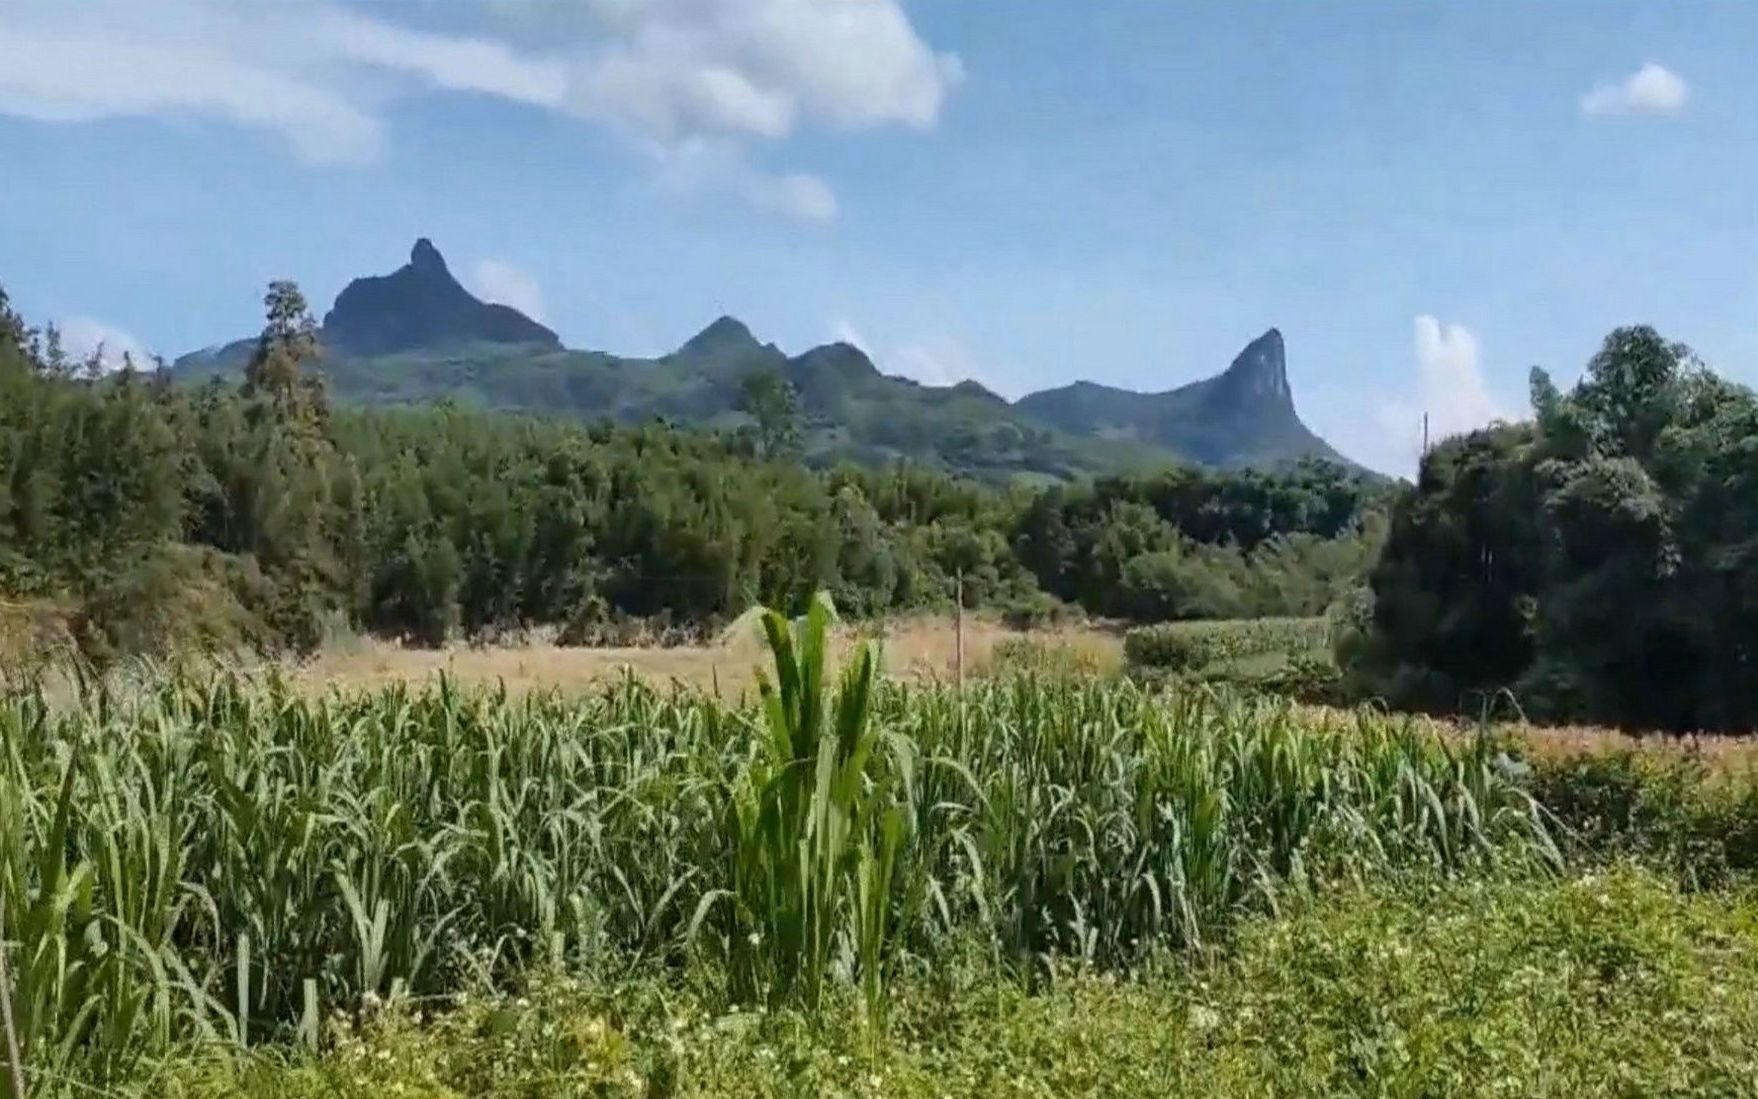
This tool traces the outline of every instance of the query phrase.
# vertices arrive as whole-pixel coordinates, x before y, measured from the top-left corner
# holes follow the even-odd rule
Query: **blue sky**
[[[1284,331],[1296,403],[1309,424],[1353,457],[1397,473],[1412,468],[1422,410],[1445,432],[1524,411],[1526,370],[1536,362],[1571,380],[1610,327],[1643,321],[1691,344],[1722,374],[1758,383],[1758,3],[1698,2],[1066,3],[858,0],[123,0],[0,0],[0,281],[31,320],[59,320],[74,338],[175,354],[255,330],[267,280],[295,277],[321,312],[349,277],[394,269],[418,235],[433,238],[468,285],[539,314],[573,346],[646,354],[671,349],[723,311],[794,352],[838,336],[862,344],[886,370],[943,382],[970,375],[1010,395],[1082,378],[1158,390],[1213,373],[1267,326]]]

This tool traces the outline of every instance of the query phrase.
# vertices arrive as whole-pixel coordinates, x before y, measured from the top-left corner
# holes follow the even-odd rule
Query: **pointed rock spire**
[[[417,240],[412,248],[409,266],[416,271],[445,275],[449,277],[450,273],[443,256],[428,238],[422,237]]]
[[[1292,407],[1292,395],[1287,376],[1285,344],[1281,332],[1273,327],[1244,347],[1221,377],[1230,388],[1242,393],[1269,399]]]
[[[326,346],[349,354],[369,355],[392,353],[416,348],[479,343],[522,344],[558,351],[562,345],[554,332],[510,307],[480,301],[453,278],[441,253],[425,236],[414,243],[408,263],[389,275],[358,278],[347,284],[324,319],[322,337]]]

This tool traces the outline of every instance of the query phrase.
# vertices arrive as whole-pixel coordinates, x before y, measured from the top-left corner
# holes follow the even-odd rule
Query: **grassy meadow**
[[[311,689],[350,689],[433,682],[442,673],[461,683],[505,687],[513,692],[593,690],[629,675],[664,686],[677,684],[735,699],[754,690],[753,670],[771,660],[756,623],[748,617],[737,620],[707,642],[666,646],[650,644],[599,646],[562,645],[540,635],[521,645],[409,647],[371,638],[349,638],[331,645],[288,671],[292,678]],[[1027,630],[1010,627],[992,617],[972,614],[963,623],[963,657],[968,675],[1010,671],[1015,665],[1048,657],[1074,670],[1110,675],[1125,664],[1121,637],[1117,630],[1086,624]],[[892,678],[951,681],[956,676],[960,646],[957,627],[950,615],[923,615],[838,625],[829,630],[830,660],[838,664],[850,651],[869,643],[875,645],[881,670]]]
[[[1032,642],[994,630],[967,644],[965,689],[951,683],[939,643],[894,630],[880,651],[814,617],[764,620],[766,645],[714,649],[741,667],[662,683],[612,667],[549,687],[422,670],[368,676],[167,672],[65,700],[20,688],[0,699],[0,886],[15,1027],[31,1096],[1140,1095],[1748,1095],[1758,1075],[1758,791],[1737,756],[1609,743],[1587,753],[1533,734],[1452,728],[1380,712],[1324,710],[1257,693],[1114,676],[1116,653],[1078,637]]]

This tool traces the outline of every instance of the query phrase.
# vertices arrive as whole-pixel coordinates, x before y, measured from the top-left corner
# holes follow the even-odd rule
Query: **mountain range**
[[[741,386],[753,372],[779,372],[797,391],[806,458],[817,463],[846,459],[877,464],[901,458],[993,479],[1017,476],[1068,478],[1183,460],[1218,467],[1275,467],[1310,457],[1351,464],[1303,424],[1294,407],[1282,334],[1273,328],[1253,340],[1219,374],[1160,393],[1143,393],[1082,381],[1008,401],[974,381],[936,387],[883,373],[860,347],[837,341],[791,357],[728,315],[718,318],[670,354],[648,360],[566,348],[554,332],[510,307],[480,301],[455,279],[437,248],[425,238],[416,242],[408,263],[391,274],[355,279],[341,292],[320,326],[323,365],[332,393],[348,403],[423,403],[448,399],[494,409],[632,422],[655,419],[730,429],[746,421],[739,409]],[[244,339],[177,358],[173,372],[190,381],[242,371],[256,341]]]

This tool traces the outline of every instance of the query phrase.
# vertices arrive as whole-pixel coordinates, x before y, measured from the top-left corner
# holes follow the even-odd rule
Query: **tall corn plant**
[[[7,916],[0,948],[9,951],[11,1021],[28,1077],[57,1082],[73,1077],[102,1080],[122,1075],[143,1051],[164,1045],[172,1032],[178,997],[162,959],[179,919],[183,837],[147,807],[167,792],[137,767],[137,756],[113,757],[93,742],[52,760],[34,777],[15,750],[0,756],[0,904]],[[39,698],[18,697],[0,706],[0,742],[17,747],[18,733],[50,737],[52,719]],[[0,1086],[0,1096],[12,1097],[11,1086]]]
[[[756,754],[734,785],[726,822],[732,863],[729,887],[703,896],[696,922],[717,911],[734,996],[816,1006],[828,977],[838,969],[859,979],[871,1017],[880,1012],[898,900],[920,895],[905,887],[903,867],[913,835],[914,753],[908,739],[877,730],[870,718],[876,659],[869,645],[856,649],[833,698],[826,689],[827,634],[834,613],[827,597],[820,594],[802,619],[791,624],[776,611],[764,611],[762,625],[773,661],[774,680],[759,672],[761,719]]]

